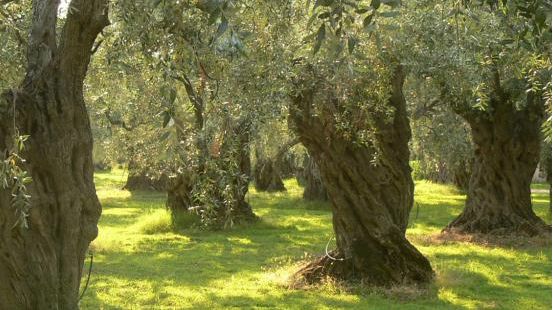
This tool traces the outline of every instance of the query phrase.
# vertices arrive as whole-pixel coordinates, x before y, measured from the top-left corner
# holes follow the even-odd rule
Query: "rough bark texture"
[[[198,172],[189,167],[185,167],[188,168],[175,171],[175,177],[169,178],[167,186],[167,198],[166,205],[173,215],[185,212],[189,212],[189,208],[193,206],[193,202],[192,191],[196,176],[200,169],[204,167],[198,167]],[[185,141],[185,134],[182,129],[186,127],[183,122],[179,117],[174,117],[177,141]],[[208,156],[207,152],[207,148],[204,144],[203,141],[197,140],[196,143],[201,152],[200,157]],[[203,130],[203,117],[201,113],[200,114],[196,113],[196,127],[199,131]]]
[[[392,80],[392,95],[388,103],[395,109],[393,120],[387,122],[385,117],[376,117],[376,140],[373,145],[378,145],[379,161],[374,164],[370,164],[377,150],[373,147],[357,145],[343,138],[332,121],[335,111],[340,109],[340,101],[325,92],[321,93],[312,86],[302,90],[292,98],[290,113],[291,122],[301,141],[318,165],[332,205],[333,220],[337,249],[306,266],[297,273],[298,277],[308,282],[315,282],[326,276],[347,280],[360,279],[366,283],[381,286],[387,286],[403,283],[416,283],[427,282],[432,278],[433,273],[429,262],[405,237],[409,213],[413,203],[413,184],[410,173],[408,141],[410,137],[410,129],[406,112],[405,100],[402,91],[403,73],[398,68]],[[311,111],[315,105],[319,108],[316,115]]]
[[[167,189],[167,198],[166,205],[169,210],[175,215],[179,213],[189,212],[189,208],[193,206],[193,199],[192,194],[194,178],[194,171],[186,171],[189,173],[180,173],[173,179],[168,182],[170,182]]]
[[[309,156],[305,156],[303,168],[298,177],[299,183],[303,185],[304,189],[303,198],[306,200],[328,200],[328,195],[320,174],[319,168],[313,159]]]
[[[284,184],[275,163],[269,158],[264,159],[260,158],[257,162],[255,167],[254,174],[254,184],[257,191],[264,191],[271,192],[286,191]]]
[[[468,191],[470,178],[471,175],[472,159],[470,160],[465,160],[459,163],[454,169],[453,182],[458,188],[464,192]]]
[[[79,288],[83,264],[89,243],[97,236],[97,224],[101,211],[93,183],[92,134],[83,97],[83,84],[96,35],[108,24],[107,13],[107,1],[97,0],[75,0],[70,4],[74,9],[68,14],[58,46],[55,33],[58,1],[33,1],[33,15],[31,35],[29,39],[28,64],[26,76],[19,88],[4,93],[0,101],[0,150],[5,151],[14,134],[14,120],[20,134],[31,135],[22,156],[27,160],[24,166],[34,181],[28,187],[32,200],[32,206],[28,220],[29,228],[12,228],[15,222],[14,211],[10,205],[10,191],[0,189],[0,309],[76,309],[78,305]],[[9,109],[3,111],[2,105],[6,105]]]
[[[130,191],[143,190],[150,190],[163,191],[167,190],[169,181],[166,174],[150,173],[149,169],[137,167],[137,165],[131,160],[128,165],[128,174],[126,183],[123,188]]]
[[[225,197],[223,193],[224,188],[218,188],[217,192],[213,193],[213,201],[218,202],[219,206],[217,210],[215,223],[218,228],[223,227],[223,228],[233,224],[251,222],[257,219],[251,207],[246,200],[246,196],[251,173],[250,148],[250,133],[248,121],[241,121],[230,132],[229,136],[225,138],[218,158],[209,158],[212,156],[207,151],[199,154],[204,157],[199,161],[211,160],[223,165],[230,160],[238,163],[238,170],[233,179],[229,184],[233,191],[232,196],[235,198],[231,205],[224,205]],[[196,171],[189,170],[188,173],[180,173],[170,184],[168,188],[168,193],[167,206],[174,215],[184,212],[190,212],[190,208],[202,203],[194,201],[193,192],[195,183],[201,175],[214,179],[219,176],[206,169],[206,165],[201,164]]]
[[[503,234],[517,233],[532,236],[542,233],[550,233],[550,227],[533,212],[530,185],[539,160],[540,148],[540,127],[543,114],[543,104],[533,95],[529,93],[525,108],[518,110],[510,99],[509,94],[500,89],[498,77],[495,85],[496,91],[490,100],[491,112],[486,113],[474,111],[465,112],[461,115],[470,123],[475,151],[474,159],[466,203],[464,210],[446,229],[466,233]]]
[[[233,137],[228,137],[231,139],[238,139],[237,144],[232,143],[228,146],[223,144],[223,152],[228,152],[229,155],[235,153],[236,149],[232,150],[235,146],[238,151],[236,155],[239,165],[239,171],[240,176],[236,177],[233,186],[236,192],[234,196],[236,197],[235,205],[232,209],[231,217],[236,221],[246,223],[257,220],[257,217],[253,211],[252,208],[246,200],[246,197],[249,187],[251,168],[250,143],[251,135],[250,121],[246,119],[240,122],[233,130]]]
[[[287,191],[282,180],[282,174],[283,170],[288,175],[290,168],[290,163],[285,158],[286,153],[294,146],[299,143],[299,139],[294,138],[280,147],[274,159],[268,158],[264,158],[261,156],[257,156],[258,160],[254,172],[254,184],[257,191],[265,191],[270,192]]]

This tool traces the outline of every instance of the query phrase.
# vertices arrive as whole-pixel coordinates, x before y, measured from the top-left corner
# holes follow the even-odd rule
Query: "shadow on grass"
[[[104,212],[100,224],[101,235],[98,243],[106,242],[96,253],[91,283],[82,305],[84,309],[126,309],[130,308],[151,309],[166,308],[221,309],[235,308],[328,309],[346,308],[369,309],[457,309],[494,307],[499,308],[551,308],[550,290],[551,268],[550,247],[523,250],[486,248],[475,244],[448,243],[440,244],[425,243],[420,237],[429,232],[437,233],[463,209],[464,197],[450,188],[424,184],[418,189],[419,212],[412,210],[410,235],[414,235],[414,242],[430,260],[438,274],[427,295],[409,300],[404,300],[359,287],[345,293],[324,287],[308,290],[290,290],[286,288],[286,278],[307,255],[319,256],[332,234],[330,204],[320,202],[306,203],[295,188],[284,194],[249,193],[249,201],[262,220],[254,224],[217,232],[188,230],[147,235],[133,229],[133,225],[143,216],[154,210],[164,209],[165,194],[157,192],[130,192],[118,190],[120,184],[113,175],[105,174],[99,186]]]
[[[467,306],[471,305],[476,308],[488,308],[511,309],[519,308],[523,305],[527,305],[528,309],[551,309],[551,261],[550,250],[544,255],[536,255],[536,251],[515,251],[502,254],[501,253],[472,250],[462,251],[458,254],[444,253],[437,251],[429,256],[438,274],[436,284],[440,290],[453,292],[457,299],[464,300]]]

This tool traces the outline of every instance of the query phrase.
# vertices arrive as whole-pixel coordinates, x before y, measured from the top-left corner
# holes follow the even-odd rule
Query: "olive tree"
[[[80,282],[83,264],[89,243],[97,236],[97,224],[101,211],[93,182],[92,135],[83,95],[83,84],[96,39],[104,27],[108,25],[107,0],[72,0],[65,19],[58,18],[59,0],[32,1],[32,14],[30,18],[30,32],[25,44],[20,47],[26,49],[26,69],[19,85],[12,85],[2,93],[0,100],[0,158],[4,160],[5,150],[13,149],[14,136],[29,136],[19,156],[25,160],[19,160],[15,163],[32,178],[32,183],[27,184],[30,206],[23,219],[16,217],[22,215],[12,209],[12,188],[0,186],[0,279],[0,308],[7,309],[77,309]],[[59,23],[64,24],[58,34]],[[24,10],[31,10],[25,5]]]

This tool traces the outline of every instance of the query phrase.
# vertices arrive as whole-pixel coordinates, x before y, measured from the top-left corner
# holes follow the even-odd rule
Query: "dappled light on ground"
[[[215,232],[188,229],[174,232],[170,225],[170,217],[165,210],[163,193],[151,192],[130,192],[121,190],[124,181],[121,170],[114,173],[100,173],[96,175],[98,194],[103,204],[103,213],[99,226],[99,237],[93,242],[94,262],[90,285],[81,304],[82,309],[215,309],[238,308],[323,309],[355,308],[360,309],[422,309],[426,308],[475,309],[490,308],[503,309],[551,309],[551,243],[524,247],[492,246],[466,240],[435,241],[437,233],[462,210],[464,196],[453,187],[417,181],[415,201],[419,204],[413,208],[407,236],[431,262],[436,274],[436,281],[426,290],[401,287],[384,291],[329,282],[315,289],[293,290],[288,288],[288,277],[298,268],[299,264],[310,257],[322,254],[329,239],[333,236],[330,209],[326,203],[306,202],[302,200],[302,190],[294,179],[285,181],[288,192],[274,194],[250,192],[248,200],[262,220],[250,226]],[[534,199],[536,212],[544,218],[548,217],[547,193],[536,193]]]

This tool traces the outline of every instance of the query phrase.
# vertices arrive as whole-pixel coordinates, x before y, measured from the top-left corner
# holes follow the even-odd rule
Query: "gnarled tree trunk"
[[[301,183],[304,187],[303,199],[307,200],[328,200],[328,195],[320,174],[319,168],[315,162],[311,157],[306,155],[304,160],[303,167],[301,174],[298,178],[300,185]]]
[[[539,160],[540,148],[540,127],[543,114],[543,107],[532,95],[528,95],[527,107],[519,111],[504,92],[493,97],[490,104],[493,108],[489,115],[482,112],[473,111],[469,113],[463,113],[463,117],[468,121],[471,127],[475,151],[474,159],[465,208],[459,216],[449,224],[446,230],[452,230],[467,233],[492,233],[497,234],[520,233],[532,236],[542,233],[550,233],[550,228],[534,212],[532,208],[530,185]]]
[[[149,175],[147,169],[138,169],[133,171],[129,171],[126,182],[123,188],[130,191],[137,191],[141,190],[148,191],[146,190],[162,191],[166,190],[167,186],[167,180],[164,175],[158,176],[153,176]]]
[[[143,190],[152,190],[163,191],[168,188],[168,178],[165,173],[150,173],[149,168],[142,168],[137,165],[135,161],[131,158],[128,164],[128,173],[127,180],[123,188],[130,191]]]
[[[28,189],[31,196],[31,208],[28,220],[28,228],[15,227],[14,211],[10,204],[10,190],[0,190],[0,309],[74,309],[78,308],[79,288],[83,264],[89,243],[97,236],[97,224],[101,211],[93,183],[92,134],[83,97],[83,84],[96,36],[108,24],[107,13],[107,0],[73,0],[58,45],[56,35],[57,10],[59,1],[33,1],[33,13],[32,28],[29,40],[28,63],[26,77],[18,89],[9,91],[2,96],[0,106],[7,105],[8,109],[0,113],[0,150],[6,150],[15,133],[14,120],[19,133],[30,136],[22,155],[27,160],[22,166],[29,173],[33,180]]]
[[[251,222],[257,220],[257,217],[253,211],[252,208],[246,200],[246,196],[249,189],[249,185],[251,172],[250,144],[251,132],[251,124],[248,119],[244,119],[233,128],[232,133],[232,137],[227,137],[230,139],[236,139],[239,141],[234,145],[231,141],[230,145],[223,145],[223,156],[237,157],[238,165],[239,169],[238,170],[239,175],[235,177],[233,187],[235,191],[234,197],[236,198],[230,215],[235,221],[245,223]],[[233,145],[238,149],[233,151]],[[236,151],[237,155],[233,155]]]
[[[192,194],[194,178],[195,176],[193,171],[188,170],[184,173],[180,173],[174,178],[169,180],[169,184],[167,188],[167,198],[166,205],[173,215],[185,212],[189,212],[189,208],[193,206],[193,199]]]
[[[473,159],[468,159],[464,160],[457,164],[453,171],[453,183],[460,189],[464,192],[468,191]]]
[[[258,158],[254,171],[254,184],[257,191],[264,191],[271,192],[286,191],[284,184],[281,177],[276,164],[272,159],[268,158]]]
[[[294,146],[299,143],[299,139],[294,138],[280,147],[274,159],[268,158],[262,158],[261,156],[257,156],[258,160],[254,172],[254,184],[257,191],[266,191],[270,192],[287,191],[282,180],[281,172],[284,165],[284,158],[287,152]]]
[[[369,284],[387,286],[402,283],[414,283],[427,282],[432,278],[433,273],[429,262],[405,237],[409,214],[413,203],[413,184],[410,173],[408,141],[410,137],[410,129],[407,117],[405,100],[402,92],[403,74],[399,68],[392,79],[392,94],[388,104],[395,109],[393,120],[387,123],[386,117],[375,119],[377,141],[373,141],[372,146],[363,146],[344,139],[332,121],[334,111],[339,108],[339,102],[325,102],[327,96],[313,88],[304,89],[292,98],[293,104],[290,110],[291,121],[301,141],[318,165],[332,205],[333,220],[337,249],[304,267],[296,274],[308,282],[315,282],[326,276],[348,280],[357,278]],[[376,164],[370,163],[378,150],[379,160]],[[320,107],[316,116],[311,112],[314,104]],[[334,108],[327,108],[330,104],[334,104]]]
[[[250,149],[250,124],[248,120],[244,120],[234,126],[230,132],[229,136],[225,137],[224,142],[216,159],[207,151],[200,152],[199,156],[204,156],[198,161],[205,162],[210,159],[218,164],[223,165],[220,169],[227,169],[224,165],[231,161],[237,163],[238,170],[232,175],[232,179],[228,184],[232,190],[233,202],[226,201],[223,191],[227,188],[217,188],[213,195],[213,201],[217,201],[219,205],[216,211],[216,223],[217,228],[226,227],[232,224],[251,222],[257,219],[251,207],[246,200],[251,172]],[[214,174],[207,177],[216,178],[220,176],[207,168],[207,166],[201,163],[197,171],[190,169],[185,173],[180,173],[172,180],[168,189],[167,205],[174,216],[184,212],[191,212],[190,208],[203,203],[194,200],[194,183],[198,182],[200,177],[204,177],[208,174]],[[207,147],[202,147],[201,149],[207,150]]]

